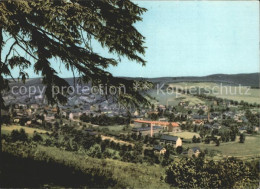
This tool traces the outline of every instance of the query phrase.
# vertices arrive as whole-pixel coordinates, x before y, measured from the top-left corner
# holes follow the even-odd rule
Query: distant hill
[[[155,84],[165,84],[165,86],[170,83],[185,82],[207,82],[222,83],[228,85],[235,85],[250,86],[255,88],[259,88],[259,73],[253,73],[251,74],[238,74],[232,75],[222,74],[218,74],[201,77],[172,77],[150,78],[126,78],[124,79],[147,80],[152,82]],[[15,82],[10,79],[10,88],[13,88],[8,93],[4,94],[5,102],[14,104],[21,103],[41,103],[42,99],[41,95],[43,90],[42,78],[33,78],[26,81],[25,85],[21,82]],[[68,105],[73,106],[80,104],[84,104],[86,102],[89,104],[106,104],[107,99],[101,95],[83,95],[84,97],[77,95],[72,94],[69,99]],[[74,84],[74,79],[76,82],[79,78],[64,78],[72,87]],[[20,86],[24,86],[28,89],[32,86],[36,87],[31,91],[31,95],[29,95],[29,90],[25,90],[25,93],[21,94],[23,90]],[[108,100],[112,107],[113,106],[116,105],[112,97]],[[87,84],[82,84],[85,86],[91,86],[91,82]],[[152,96],[154,88],[152,89],[150,95]],[[12,87],[15,86],[15,88]],[[14,93],[11,92],[14,91]]]
[[[181,77],[168,77],[148,78],[141,78],[121,77],[127,79],[132,79],[141,80],[141,79],[150,81],[154,83],[164,83],[185,82],[208,82],[223,83],[233,85],[237,85],[250,86],[255,88],[259,88],[260,77],[260,73],[252,73],[248,74],[217,74],[199,77],[197,76],[193,76],[185,77],[187,76]],[[27,86],[32,85],[42,85],[41,82],[41,78],[34,78],[27,80],[26,83]],[[75,84],[74,83],[74,78],[65,78],[65,80],[71,85]],[[12,81],[10,85],[14,84]],[[20,85],[24,85],[21,82]]]
[[[133,78],[136,79],[143,79],[148,80],[154,83],[165,83],[184,82],[210,82],[223,83],[233,85],[237,85],[250,86],[255,88],[259,88],[260,77],[260,73],[251,73],[249,74],[217,74],[199,77],[198,76],[180,77],[169,77],[149,78]]]

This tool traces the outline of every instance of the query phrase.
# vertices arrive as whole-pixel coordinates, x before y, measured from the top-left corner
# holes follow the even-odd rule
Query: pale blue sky
[[[116,67],[108,68],[116,76],[144,77],[183,76],[200,76],[219,73],[229,74],[259,72],[259,4],[255,1],[185,1],[134,1],[139,5],[149,10],[143,15],[143,21],[136,24],[137,29],[146,37],[146,41],[145,45],[147,48],[144,58],[147,62],[147,66],[143,67],[135,62],[132,62],[125,58],[122,58],[122,62]],[[98,46],[94,46],[94,50],[96,49],[100,54],[109,57],[113,57]],[[71,77],[72,73],[61,69],[61,77]],[[53,62],[55,68],[59,69],[59,63]],[[29,72],[32,77],[36,76],[31,69]]]

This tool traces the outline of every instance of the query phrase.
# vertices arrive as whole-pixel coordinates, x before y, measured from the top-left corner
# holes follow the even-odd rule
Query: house
[[[166,110],[166,106],[164,105],[160,105],[157,107],[161,110],[165,111]]]
[[[90,105],[90,110],[94,112],[97,111],[99,111],[99,107],[96,105],[92,105],[91,107]]]
[[[21,120],[17,118],[12,121],[15,123],[19,123],[20,121]]]
[[[179,124],[175,122],[169,122],[159,121],[155,121],[139,120],[134,120],[134,122],[135,126],[139,127],[140,126],[146,125],[150,126],[151,130],[151,136],[153,136],[153,129],[154,131],[153,127],[158,126],[164,127],[162,128],[164,129],[168,128],[169,131],[169,128],[176,127],[178,127],[179,129]]]
[[[243,133],[247,132],[247,129],[245,125],[244,127],[240,127],[239,129],[239,133]]]
[[[253,131],[258,132],[259,131],[259,127],[254,126],[253,129]]]
[[[171,126],[175,127],[179,127],[179,124],[175,122],[158,121],[153,121],[141,120],[134,120],[135,127],[136,126],[140,126],[144,124],[152,126],[158,125],[157,126],[167,127]]]
[[[245,123],[248,123],[248,119],[246,117],[242,117],[242,121]]]
[[[154,114],[158,115],[160,113],[157,111],[150,111],[146,113],[149,115]]]
[[[149,127],[141,127],[133,128],[132,131],[138,133],[143,133],[141,134],[146,135],[150,133],[151,131],[151,127],[147,126]],[[153,129],[153,133],[158,133],[162,130],[164,129],[160,126],[153,126],[152,129]]]
[[[26,109],[27,107],[27,105],[23,104],[18,104],[19,109]]]
[[[194,120],[193,123],[195,125],[203,125],[204,123],[204,121],[202,120],[197,119],[199,120]]]
[[[106,114],[106,116],[110,117],[114,117],[114,112],[112,111],[103,112]]]
[[[159,118],[158,121],[167,121],[167,119],[165,118]]]
[[[201,152],[200,148],[198,147],[193,147],[189,149],[188,152],[188,156],[191,157],[194,155],[196,157],[198,157]]]
[[[26,123],[26,127],[27,126],[31,125],[32,121],[27,121]]]
[[[90,110],[90,106],[91,105],[85,104],[81,107],[85,110],[91,111]]]
[[[54,120],[55,118],[55,116],[53,115],[49,115],[51,116],[45,116],[45,121],[49,122]]]
[[[42,124],[42,120],[41,119],[37,119],[36,122],[41,125]]]
[[[32,110],[30,108],[25,111],[26,112],[28,116],[32,115]]]
[[[34,99],[38,100],[42,100],[43,99],[43,95],[38,95],[34,97],[36,98]]]
[[[169,125],[168,128],[168,132],[171,132],[176,133],[181,132],[181,128],[179,127],[180,126],[176,127]]]
[[[73,112],[71,113],[72,115],[72,119],[76,119],[80,117],[82,114],[81,112]]]
[[[83,135],[86,135],[89,136],[87,135],[94,136],[98,134],[95,132],[94,133],[92,129],[86,129],[82,131]]]
[[[230,111],[226,112],[224,112],[223,115],[225,115],[227,117],[233,118],[235,114],[234,112]]]
[[[208,129],[212,129],[212,125],[208,124],[206,124],[205,123],[204,128]]]
[[[218,123],[214,123],[212,126],[213,129],[220,129],[222,126]]]
[[[208,116],[206,115],[193,115],[192,118],[194,120],[208,120]]]
[[[3,98],[5,102],[10,101],[14,101],[15,99],[15,97],[11,95],[10,95],[3,97]]]
[[[186,106],[190,103],[186,101],[181,101],[180,103],[179,101],[179,106]]]
[[[64,111],[60,114],[65,117],[67,116],[67,112]]]
[[[211,115],[212,116],[215,118],[215,117],[219,117],[220,115],[220,113],[218,112],[212,112]]]
[[[37,104],[31,104],[30,107],[32,109],[38,109],[39,107],[39,105]]]
[[[24,113],[22,112],[17,112],[17,116],[19,117],[23,117]]]
[[[55,107],[50,110],[54,113],[57,113],[58,111],[59,110]]]
[[[155,145],[153,149],[154,151],[154,153],[165,154],[166,150],[165,148],[159,145]]]
[[[137,111],[135,111],[134,114],[134,116],[139,116],[139,112]]]
[[[71,112],[69,115],[69,119],[72,120],[74,119],[74,116]]]
[[[178,146],[182,146],[182,141],[180,137],[167,135],[162,135],[160,139],[161,144],[170,144],[174,146],[174,148],[177,148]]]

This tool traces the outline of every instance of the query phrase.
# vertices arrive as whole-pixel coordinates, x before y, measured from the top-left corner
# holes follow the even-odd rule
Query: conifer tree
[[[33,1],[21,0],[0,1],[0,110],[1,117],[1,110],[4,106],[3,93],[9,90],[9,80],[12,76],[12,68],[19,67],[19,78],[24,81],[30,76],[26,72],[27,68],[33,66],[35,73],[39,74],[42,78],[42,82],[46,87],[45,96],[50,104],[54,104],[58,102],[62,103],[66,102],[66,94],[62,93],[62,86],[65,90],[69,85],[66,81],[59,76],[57,70],[52,67],[51,60],[57,60],[56,63],[61,62],[66,68],[74,73],[78,73],[83,82],[92,82],[92,84],[105,84],[108,86],[119,86],[124,85],[126,88],[126,94],[121,94],[115,97],[122,103],[137,105],[148,102],[133,87],[134,81],[120,78],[116,78],[105,69],[111,66],[116,66],[120,61],[120,57],[126,57],[130,60],[135,61],[144,65],[146,63],[142,56],[145,52],[144,43],[144,38],[134,26],[135,23],[142,20],[141,15],[147,10],[140,7],[128,0],[37,0]],[[100,56],[91,45],[94,40],[111,53],[118,55],[118,59]],[[57,87],[55,93],[51,90],[53,86]],[[3,51],[7,52],[4,57]],[[0,154],[2,149],[0,145]]]

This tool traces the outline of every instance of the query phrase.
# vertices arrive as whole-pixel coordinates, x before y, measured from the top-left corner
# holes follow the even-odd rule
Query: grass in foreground
[[[49,178],[48,174],[52,174],[51,166],[61,170],[60,174],[71,173],[71,180],[74,179],[74,174],[78,175],[78,177],[86,181],[83,182],[76,179],[75,182],[71,181],[71,182],[64,181],[67,187],[84,187],[82,186],[91,187],[117,187],[122,188],[126,187],[135,188],[169,188],[169,185],[160,180],[161,175],[164,175],[164,169],[160,166],[156,165],[152,166],[148,166],[143,164],[138,164],[128,163],[110,159],[96,159],[80,154],[61,150],[55,147],[36,146],[38,147],[26,146],[21,143],[7,144],[5,143],[3,147],[5,152],[12,156],[22,158],[26,159],[30,162],[38,161],[40,165],[51,164],[50,169],[44,169],[45,174],[42,174],[41,170],[37,169],[39,173],[31,174],[30,169],[37,170],[30,166],[28,166],[29,176],[24,173],[20,171],[21,175],[15,174],[17,179],[20,175],[24,180],[23,181],[28,184],[22,186],[27,187],[31,186],[38,187],[40,186],[31,185],[28,181],[30,175],[33,176],[31,181],[33,184],[36,179],[37,182],[40,178],[36,176]],[[11,176],[18,171],[21,166],[16,167],[12,166],[14,162],[9,162],[10,169],[6,173],[5,178],[12,178],[13,184],[15,183],[15,178]],[[63,183],[58,179],[56,184],[54,179],[52,178],[45,181],[41,179],[41,186],[48,185],[54,186],[57,185],[59,186]],[[56,170],[57,178],[59,177],[59,170]],[[69,184],[78,182],[78,184],[74,185]],[[65,175],[65,179],[70,175]]]

